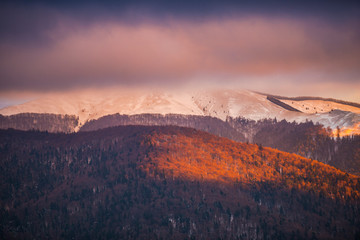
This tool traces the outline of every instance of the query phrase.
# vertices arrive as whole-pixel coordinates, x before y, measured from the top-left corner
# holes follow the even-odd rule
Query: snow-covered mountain
[[[325,99],[295,99],[276,97],[246,90],[215,89],[197,90],[182,89],[170,90],[158,89],[154,90],[135,88],[116,88],[112,89],[105,89],[74,91],[48,94],[23,104],[6,107],[0,110],[1,115],[8,116],[23,113],[46,113],[66,115],[73,115],[79,118],[78,125],[74,130],[76,131],[88,121],[116,113],[127,115],[131,115],[147,113],[152,114],[176,114],[214,117],[225,121],[229,117],[235,118],[240,117],[255,120],[267,118],[276,118],[280,120],[303,122],[307,120],[320,123],[327,127],[334,129],[338,127],[349,134],[360,132],[359,126],[360,120],[360,105],[355,103],[350,104],[340,101]]]

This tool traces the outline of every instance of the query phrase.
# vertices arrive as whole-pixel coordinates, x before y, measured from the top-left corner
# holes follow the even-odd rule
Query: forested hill
[[[325,164],[295,155],[256,145],[236,142],[189,128],[167,127],[126,126],[72,134],[56,134],[7,130],[0,130],[0,180],[1,207],[0,234],[4,239],[19,238],[58,238],[63,239],[78,238],[137,239],[182,239],[186,238],[201,239],[321,239],[342,238],[355,239],[359,237],[360,195],[360,177],[347,174]]]

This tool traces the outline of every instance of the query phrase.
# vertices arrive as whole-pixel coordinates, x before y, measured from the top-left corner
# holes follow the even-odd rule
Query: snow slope
[[[10,115],[27,112],[32,113],[47,113],[75,115],[79,117],[79,124],[78,128],[88,120],[97,119],[103,116],[117,113],[131,115],[145,113],[167,114],[172,113],[188,115],[211,116],[224,120],[228,117],[242,117],[255,120],[266,118],[275,118],[282,120],[303,122],[307,120],[311,120],[322,124],[326,127],[330,127],[334,129],[338,126],[343,129],[352,129],[359,130],[360,116],[360,109],[355,107],[333,102],[318,100],[295,101],[287,100],[280,100],[293,107],[298,109],[303,112],[296,112],[287,110],[273,103],[266,99],[266,95],[244,90],[216,89],[195,90],[181,89],[174,90],[130,88],[113,88],[111,89],[91,89],[48,94],[44,95],[37,99],[21,104],[0,109],[0,114],[5,115]]]
[[[336,109],[355,113],[360,114],[360,108],[355,107],[342,104],[334,102],[321,100],[306,100],[302,101],[286,100],[280,100],[283,102],[305,113],[326,113]]]
[[[81,124],[85,123],[87,120],[96,119],[103,116],[117,113],[130,115],[144,113],[161,113],[159,114],[176,113],[190,115],[202,115],[203,113],[191,99],[190,95],[184,92],[166,91],[157,91],[159,90],[150,91],[141,89],[124,88],[120,89],[85,90],[51,94],[46,95],[38,99],[22,104],[1,109],[0,114],[5,115],[11,115],[24,112],[39,113],[70,114],[78,116]]]

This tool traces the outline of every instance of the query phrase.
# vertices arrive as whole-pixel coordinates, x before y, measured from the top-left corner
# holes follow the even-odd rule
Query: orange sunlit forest
[[[3,160],[0,166],[0,201],[2,208],[1,230],[7,239],[40,236],[71,238],[152,239],[250,239],[327,239],[357,236],[360,183],[359,177],[341,171],[317,161],[254,144],[240,143],[193,129],[170,126],[166,127],[125,126],[72,134],[56,134],[34,131],[0,130],[0,156]]]
[[[164,170],[166,174],[175,177],[180,177],[192,180],[205,181],[217,181],[227,183],[240,183],[245,186],[250,184],[253,186],[260,185],[265,182],[273,186],[288,189],[296,188],[306,191],[311,191],[332,198],[350,198],[359,199],[360,196],[358,190],[360,182],[359,177],[345,173],[323,163],[273,149],[252,144],[238,143],[225,138],[217,138],[206,133],[192,130],[187,130],[195,133],[171,133],[161,134],[153,133],[146,143],[156,149],[154,152],[150,152],[148,159],[150,165],[155,163],[158,170]],[[149,166],[144,164],[145,170],[150,171]]]

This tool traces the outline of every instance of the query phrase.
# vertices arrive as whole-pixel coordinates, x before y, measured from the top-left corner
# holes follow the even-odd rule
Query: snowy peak
[[[37,113],[49,113],[75,115],[79,117],[81,123],[107,115],[117,113],[130,115],[146,113],[155,114],[168,114],[172,113],[179,114],[209,116],[216,117],[225,121],[227,117],[243,117],[256,120],[264,118],[272,118],[277,117],[282,119],[293,115],[292,113],[268,101],[265,96],[250,91],[242,90],[202,90],[198,91],[166,90],[121,89],[110,89],[105,90],[91,90],[60,93],[46,95],[35,100],[19,105],[8,107],[0,110],[0,114],[9,115],[26,112]]]
[[[292,113],[276,105],[271,102],[267,101],[266,96],[251,91],[241,90],[211,90],[207,91],[202,91],[195,94],[194,102],[203,110],[206,115],[217,117],[221,119],[226,119],[226,117],[239,117],[239,116],[255,120],[266,118],[273,118],[277,117],[283,119],[287,117],[293,117]]]
[[[170,90],[159,89],[121,88],[97,89],[47,94],[26,103],[1,109],[0,114],[7,116],[22,113],[48,113],[66,115],[75,115],[80,119],[78,128],[88,121],[112,114],[132,115],[145,113],[152,114],[174,114],[216,117],[224,121],[229,117],[235,118],[240,117],[255,120],[267,118],[276,118],[280,120],[303,122],[307,120],[321,123],[326,127],[348,129],[357,129],[360,121],[360,107],[355,103],[347,104],[343,101],[314,98],[288,98],[263,94],[246,90],[218,89],[193,90],[183,89]],[[269,100],[269,95],[277,101]]]
[[[163,114],[174,113],[190,115],[203,115],[203,113],[193,101],[191,96],[187,93],[171,91],[159,91],[157,90],[151,91],[140,89],[108,89],[104,90],[91,90],[60,93],[46,95],[35,100],[19,105],[8,107],[0,110],[0,114],[5,115],[11,115],[25,112],[38,113],[47,113],[75,115],[79,117],[79,120],[82,124],[89,120],[96,119],[106,115],[117,113],[131,115],[145,113],[152,113]]]

